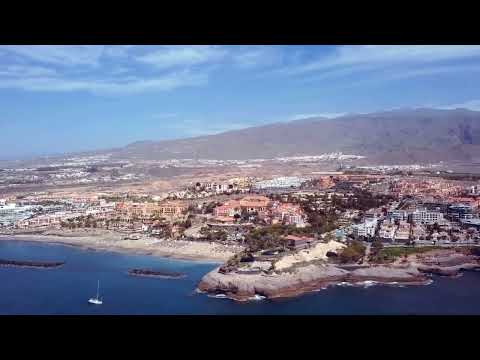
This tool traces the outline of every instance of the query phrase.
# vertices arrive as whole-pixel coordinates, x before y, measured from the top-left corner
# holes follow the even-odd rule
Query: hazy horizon
[[[310,115],[306,114],[301,117],[293,119],[289,119],[278,121],[274,121],[250,125],[236,129],[221,130],[205,134],[194,136],[181,136],[168,138],[158,139],[153,138],[139,139],[112,147],[107,147],[100,145],[97,147],[80,149],[73,151],[59,151],[55,153],[51,152],[24,154],[18,156],[14,155],[13,156],[0,158],[0,161],[20,161],[31,160],[36,158],[53,157],[60,157],[69,154],[76,154],[93,152],[98,151],[105,151],[122,148],[132,144],[139,143],[155,142],[167,140],[178,140],[189,139],[204,136],[220,134],[237,130],[242,130],[254,127],[279,124],[291,123],[304,120],[314,119],[334,120],[338,118],[342,118],[353,117],[357,115],[363,115],[378,114],[386,112],[401,111],[432,110],[441,110],[446,111],[451,110],[480,111],[476,109],[471,109],[464,107],[444,108],[408,107],[403,107],[401,108],[382,109],[376,111],[359,113],[355,112],[323,115]],[[319,155],[317,154],[309,154],[312,155]]]

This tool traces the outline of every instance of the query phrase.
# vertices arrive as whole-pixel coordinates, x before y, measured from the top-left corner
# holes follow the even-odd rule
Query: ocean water
[[[292,299],[272,300],[259,300],[248,303],[236,303],[228,299],[212,298],[195,292],[196,285],[203,275],[218,265],[211,263],[202,263],[143,256],[81,250],[73,247],[15,241],[0,241],[0,258],[13,260],[66,261],[65,266],[57,269],[0,268],[0,314],[93,315],[138,315],[142,314],[179,315],[211,314],[222,315],[253,315],[260,314],[307,315],[318,314],[322,315],[445,314],[480,314],[480,272],[466,272],[459,278],[432,277],[432,284],[425,286],[401,287],[367,284],[363,287],[335,286]],[[153,268],[186,273],[186,279],[160,279],[127,276],[126,271],[132,267]],[[86,300],[96,294],[97,280],[101,282],[100,291],[105,303],[101,306],[89,305]]]

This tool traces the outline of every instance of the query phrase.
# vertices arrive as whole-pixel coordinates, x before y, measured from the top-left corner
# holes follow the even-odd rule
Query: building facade
[[[439,212],[420,210],[416,210],[410,214],[410,221],[416,224],[431,224],[443,222],[444,218],[443,213]]]

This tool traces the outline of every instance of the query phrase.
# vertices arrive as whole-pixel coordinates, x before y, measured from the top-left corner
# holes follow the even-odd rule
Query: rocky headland
[[[308,292],[323,289],[328,286],[346,283],[354,285],[369,282],[397,285],[424,285],[431,282],[431,275],[457,276],[461,271],[480,268],[480,256],[473,255],[467,252],[460,252],[453,249],[442,249],[408,256],[407,258],[388,264],[376,264],[370,263],[346,265],[335,264],[327,261],[322,262],[316,261],[308,262],[280,271],[266,271],[253,273],[248,273],[232,271],[225,273],[220,266],[203,277],[198,286],[199,291],[214,295],[221,294],[236,301],[247,301],[256,297],[260,296],[270,299],[298,296]]]

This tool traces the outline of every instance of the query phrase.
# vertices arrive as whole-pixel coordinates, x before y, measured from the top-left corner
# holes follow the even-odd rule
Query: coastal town
[[[59,242],[83,247],[191,259],[207,259],[223,263],[215,272],[224,276],[272,276],[316,265],[354,266],[367,267],[390,266],[427,251],[474,251],[480,242],[480,181],[474,177],[407,168],[361,169],[328,171],[307,176],[279,176],[270,178],[250,176],[237,177],[214,181],[192,181],[182,188],[154,194],[137,192],[63,190],[13,194],[0,199],[0,230],[3,238],[11,238]],[[203,281],[199,287],[210,291]]]
[[[476,61],[480,59],[480,45],[412,45],[272,44],[178,44],[168,41],[150,44],[78,45],[75,41],[22,44],[8,41],[0,47],[0,91],[3,101],[0,162],[0,315],[316,315],[480,315],[480,105]]]

